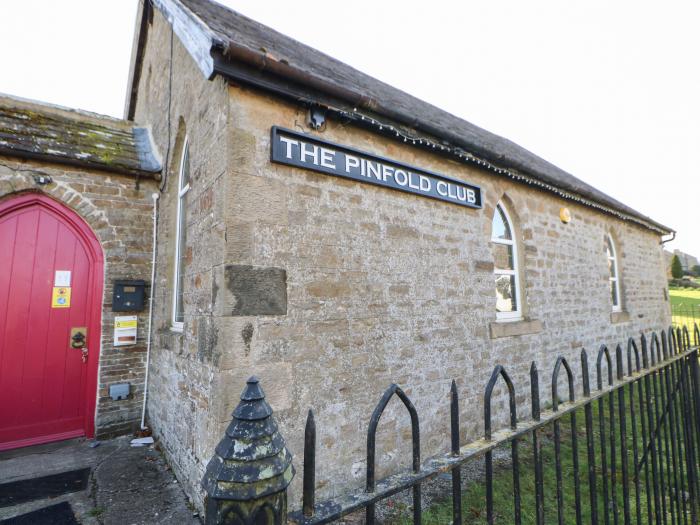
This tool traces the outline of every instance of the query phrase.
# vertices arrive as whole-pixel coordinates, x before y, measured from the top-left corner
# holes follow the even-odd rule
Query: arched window
[[[615,245],[611,235],[607,234],[605,238],[606,246],[606,251],[609,273],[610,290],[612,302],[612,311],[617,312],[621,311],[620,287],[619,282],[619,273]]]
[[[182,154],[179,169],[177,211],[175,244],[174,263],[172,329],[182,332],[184,321],[184,280],[186,245],[187,203],[187,194],[190,188],[190,178],[189,145],[187,137],[185,137],[182,150]]]
[[[522,318],[522,305],[520,296],[519,275],[517,245],[512,222],[503,204],[499,202],[493,215],[491,240],[493,245],[497,320],[516,320]]]

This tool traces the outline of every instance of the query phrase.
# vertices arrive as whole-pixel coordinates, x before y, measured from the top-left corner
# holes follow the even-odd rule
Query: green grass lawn
[[[700,289],[679,288],[671,287],[669,293],[673,316],[673,324],[682,326],[685,325],[690,329],[692,335],[692,328],[694,323],[700,324]]]
[[[560,422],[564,520],[566,524],[576,524],[572,432],[570,418],[567,414]],[[557,523],[557,490],[553,425],[551,425],[540,430],[539,436],[542,443],[545,523]],[[522,524],[535,523],[535,488],[532,438],[530,434],[519,443]],[[582,523],[591,523],[591,511],[584,409],[580,409],[576,414],[576,429],[579,469],[577,478],[580,482]],[[511,467],[502,467],[494,472],[494,507],[497,524],[513,524],[513,479]],[[486,524],[486,488],[484,480],[466,485],[462,497],[463,521],[468,524]],[[604,523],[603,472],[600,453],[599,412],[598,402],[593,403],[593,412],[595,452],[596,491],[599,523]],[[636,508],[635,485],[633,479],[633,438],[629,407],[629,387],[625,387],[627,411],[626,418],[630,500],[632,522],[636,522]],[[444,525],[452,523],[452,502],[447,494],[445,500],[434,504],[423,512],[423,525]],[[615,397],[616,453],[616,500],[621,524],[623,520],[622,460],[617,402]],[[608,490],[610,494],[613,479],[610,470],[610,416],[606,399],[603,412],[606,425],[607,474]],[[640,513],[644,523],[649,522],[645,486],[645,477],[643,469],[640,475]],[[405,510],[387,522],[393,525],[409,525],[412,521],[409,510]],[[635,386],[635,411],[637,415],[637,442],[639,449],[643,448],[637,391]],[[670,497],[666,497],[667,513],[670,521]],[[674,471],[680,476],[680,466]],[[610,511],[610,523],[614,521]],[[668,472],[664,465],[664,476]]]

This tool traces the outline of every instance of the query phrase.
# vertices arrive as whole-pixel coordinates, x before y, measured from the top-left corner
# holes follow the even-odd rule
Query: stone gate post
[[[233,413],[233,418],[207,467],[202,484],[207,494],[205,525],[280,525],[286,523],[287,507],[287,488],[295,473],[292,463],[292,455],[287,449],[272,415],[273,411],[268,403],[257,378],[253,376],[248,380],[237,407]]]

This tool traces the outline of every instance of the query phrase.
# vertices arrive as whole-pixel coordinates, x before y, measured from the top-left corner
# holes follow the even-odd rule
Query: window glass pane
[[[610,237],[606,235],[605,239],[606,243],[606,250],[607,256],[608,258],[612,258],[614,253]]]
[[[514,270],[513,259],[513,246],[505,244],[494,243],[493,242],[494,264],[495,268],[499,269]]]
[[[611,278],[615,278],[616,276],[616,267],[614,259],[607,259],[609,272]]]
[[[174,303],[173,320],[176,324],[184,322],[184,278],[186,266],[187,214],[187,191],[181,191],[188,185],[190,176],[189,153],[189,147],[187,141],[185,143],[179,177],[180,180],[179,185],[180,190],[178,206],[178,236],[176,240],[176,272],[174,286],[174,292],[175,296]]]
[[[517,310],[517,304],[515,280],[515,276],[511,275],[495,275],[496,293],[496,306],[497,312],[512,312]]]
[[[492,238],[497,239],[512,239],[510,228],[501,208],[499,204],[496,209],[492,223]]]
[[[179,232],[178,243],[178,262],[176,280],[176,294],[174,318],[175,322],[184,322],[184,278],[186,262],[186,239],[187,195],[187,193],[180,198]]]
[[[618,306],[619,302],[617,301],[619,301],[617,293],[617,281],[611,280],[610,282],[612,302],[613,306]]]
[[[189,152],[189,145],[185,143],[185,150],[182,157],[181,176],[180,189],[184,188],[188,184],[190,180]]]

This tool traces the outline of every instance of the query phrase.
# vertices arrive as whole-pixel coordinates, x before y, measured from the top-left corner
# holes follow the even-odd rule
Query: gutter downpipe
[[[674,240],[676,236],[676,231],[672,231],[671,233],[671,237],[668,239],[664,240],[662,239],[660,244],[663,246],[665,244]]]
[[[153,203],[153,224],[152,245],[151,278],[149,300],[149,312],[146,355],[145,374],[142,412],[140,429],[143,430],[146,428],[145,421],[148,390],[150,358],[153,311],[153,302],[155,283],[156,255],[157,227],[157,218],[159,194],[154,192],[152,195]]]

